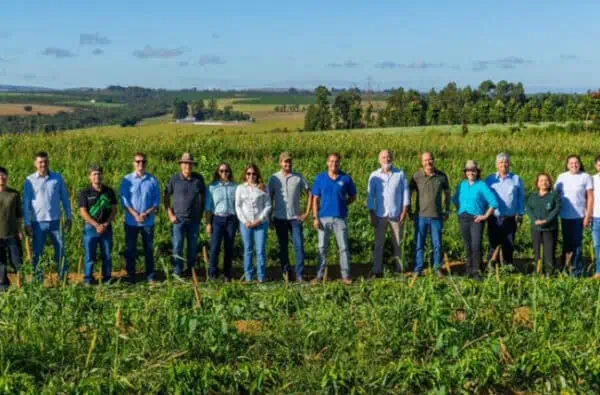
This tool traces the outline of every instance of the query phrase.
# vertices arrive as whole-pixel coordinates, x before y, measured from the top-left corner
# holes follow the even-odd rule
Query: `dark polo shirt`
[[[417,192],[416,207],[416,211],[420,217],[438,218],[447,214],[450,206],[450,199],[443,203],[443,198],[444,192],[450,190],[448,178],[444,173],[436,169],[433,175],[429,176],[425,175],[422,169],[416,172],[412,178],[410,184],[410,190]]]
[[[201,196],[205,196],[205,185],[203,177],[199,173],[192,172],[190,178],[186,179],[180,171],[170,179],[166,191],[172,198],[172,205],[175,215],[180,222],[189,222],[198,223],[201,221],[204,207],[201,201]]]

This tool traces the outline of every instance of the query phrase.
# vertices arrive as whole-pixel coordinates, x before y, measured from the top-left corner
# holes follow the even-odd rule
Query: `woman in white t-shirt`
[[[555,186],[557,192],[561,197],[561,209],[560,213],[562,229],[563,243],[562,260],[563,264],[571,262],[573,267],[572,272],[573,277],[580,277],[583,273],[583,253],[582,249],[583,233],[584,228],[591,224],[594,198],[592,177],[586,173],[580,158],[578,155],[570,155],[567,159],[567,171],[558,176]]]
[[[593,181],[594,193],[593,209],[592,232],[593,241],[595,253],[596,261],[596,268],[594,278],[596,279],[600,279],[600,155],[595,158],[595,166],[597,174],[592,177]]]

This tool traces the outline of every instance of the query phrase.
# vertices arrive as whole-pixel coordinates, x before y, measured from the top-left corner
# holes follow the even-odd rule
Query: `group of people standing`
[[[89,166],[89,186],[79,193],[79,212],[84,221],[83,244],[85,250],[84,283],[92,284],[98,246],[101,252],[103,282],[111,282],[112,268],[113,226],[119,200],[125,211],[126,268],[128,281],[134,282],[138,239],[141,234],[145,260],[145,274],[148,281],[155,281],[154,250],[155,219],[162,201],[172,227],[173,276],[178,279],[195,266],[202,218],[205,214],[210,241],[209,278],[219,278],[219,254],[223,248],[223,278],[231,282],[234,242],[238,228],[243,241],[245,281],[266,282],[266,246],[270,225],[275,229],[279,246],[279,260],[285,277],[292,274],[289,253],[290,236],[295,253],[295,281],[304,282],[304,223],[312,213],[314,229],[318,232],[318,269],[315,281],[321,281],[326,274],[328,247],[333,236],[337,240],[342,278],[345,284],[352,284],[350,251],[348,239],[348,209],[358,195],[352,176],[341,170],[341,155],[332,152],[327,158],[327,170],[316,177],[311,188],[303,175],[294,171],[292,154],[283,151],[279,158],[280,170],[265,182],[257,165],[251,163],[244,167],[241,184],[236,184],[231,166],[224,162],[218,165],[208,186],[201,175],[193,171],[196,162],[191,154],[185,152],[179,161],[180,171],[171,177],[162,193],[157,179],[147,171],[147,157],[143,152],[134,154],[133,171],[122,179],[118,199],[113,189],[103,183],[103,167],[96,165]],[[582,241],[584,228],[592,225],[597,264],[595,278],[600,278],[600,156],[594,161],[599,174],[593,177],[585,173],[580,158],[574,154],[567,158],[567,171],[559,175],[554,186],[550,174],[538,173],[534,191],[527,199],[522,179],[511,171],[510,155],[501,152],[496,158],[497,172],[482,180],[478,163],[470,159],[464,166],[464,177],[452,197],[448,177],[435,166],[434,155],[428,151],[421,155],[422,168],[409,178],[403,171],[393,165],[393,155],[388,149],[379,153],[380,168],[371,173],[368,182],[367,206],[375,235],[372,275],[383,275],[385,238],[389,228],[397,271],[403,271],[401,256],[404,222],[414,216],[415,236],[414,273],[423,275],[426,238],[431,237],[434,273],[442,277],[442,232],[453,202],[457,207],[459,223],[467,254],[467,275],[477,278],[481,267],[484,225],[488,223],[489,257],[500,252],[505,263],[513,264],[515,236],[525,214],[529,216],[535,257],[549,268],[556,268],[555,253],[560,217],[563,234],[562,264],[572,264],[574,277],[583,275]],[[41,151],[34,156],[36,171],[25,180],[22,204],[19,192],[8,186],[8,171],[0,166],[0,290],[8,287],[7,266],[9,258],[18,272],[22,264],[21,223],[33,243],[32,267],[36,279],[43,279],[40,261],[48,236],[52,241],[59,278],[64,279],[68,271],[64,235],[71,228],[72,214],[69,194],[62,175],[51,170],[48,154]],[[306,208],[301,207],[302,196],[306,196]],[[61,228],[60,221],[64,212],[65,220]]]

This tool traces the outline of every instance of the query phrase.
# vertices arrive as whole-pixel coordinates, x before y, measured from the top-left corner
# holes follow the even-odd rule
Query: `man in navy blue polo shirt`
[[[313,197],[313,205],[314,227],[318,232],[318,247],[319,267],[316,281],[322,280],[327,265],[326,261],[328,245],[332,233],[335,235],[339,251],[342,276],[344,283],[348,285],[352,283],[350,268],[350,255],[349,251],[347,222],[348,206],[356,200],[356,187],[351,177],[340,170],[341,156],[336,153],[330,153],[327,160],[327,172],[320,173],[315,180],[312,191]]]

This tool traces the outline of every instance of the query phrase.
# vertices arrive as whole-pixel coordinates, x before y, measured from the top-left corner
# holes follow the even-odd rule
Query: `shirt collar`
[[[52,173],[51,171],[48,171],[48,174],[45,176],[40,175],[39,172],[36,171],[35,174],[36,178],[40,179],[47,178],[51,178],[49,177],[53,174]]]
[[[506,177],[503,178],[501,177],[499,172],[496,172],[496,178],[500,180],[507,179],[509,179],[513,177],[512,171],[511,173],[509,170],[509,173],[507,173]]]
[[[392,166],[390,170],[390,173],[396,173],[400,171],[399,169],[393,166]],[[386,174],[383,169],[383,168],[380,167],[378,170],[379,173],[382,174]]]

